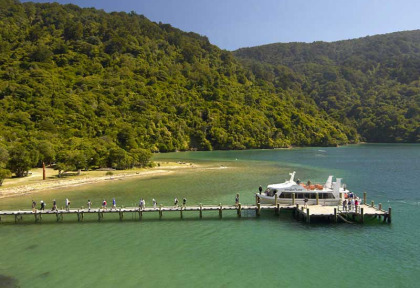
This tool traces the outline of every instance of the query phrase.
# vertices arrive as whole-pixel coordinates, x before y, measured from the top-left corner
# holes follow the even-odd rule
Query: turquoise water
[[[170,205],[175,197],[188,199],[188,204],[233,203],[236,192],[241,194],[241,203],[253,203],[258,186],[283,181],[293,169],[300,179],[324,182],[329,174],[344,178],[347,187],[359,194],[367,190],[368,198],[393,209],[393,222],[389,225],[373,220],[363,225],[316,223],[308,225],[293,219],[289,212],[278,217],[267,211],[259,219],[252,213],[244,213],[240,220],[234,213],[223,213],[223,219],[219,219],[217,212],[207,212],[200,221],[197,212],[185,213],[182,221],[178,215],[164,214],[161,221],[157,215],[147,215],[142,222],[127,214],[123,222],[119,222],[116,216],[105,215],[106,220],[99,224],[93,215],[82,224],[66,215],[63,223],[56,223],[53,218],[43,220],[43,224],[32,224],[33,218],[25,218],[22,224],[0,224],[0,241],[2,248],[0,258],[0,281],[6,282],[4,276],[13,278],[19,287],[43,287],[51,285],[58,287],[135,287],[250,287],[257,285],[264,287],[351,287],[418,287],[420,264],[418,239],[420,239],[420,195],[418,180],[420,173],[420,145],[353,145],[336,148],[305,148],[285,150],[224,151],[175,153],[155,155],[157,161],[191,161],[201,168],[185,169],[173,174],[149,178],[118,181],[95,186],[84,186],[56,191],[54,196],[61,205],[66,197],[72,200],[73,207],[84,206],[89,197],[97,205],[104,197],[109,201],[115,196],[118,205],[133,206],[141,196],[150,204],[153,197],[165,205]],[[49,204],[53,196],[44,193],[0,200],[0,209],[26,209],[32,198],[41,198]]]

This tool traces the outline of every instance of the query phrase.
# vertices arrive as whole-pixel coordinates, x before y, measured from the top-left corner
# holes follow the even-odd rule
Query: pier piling
[[[201,220],[202,217],[202,212],[203,206],[200,202],[200,207],[199,216]]]
[[[309,223],[310,223],[310,217],[309,208],[307,208],[306,211],[306,222]]]
[[[360,218],[361,223],[364,223],[364,208],[361,208],[360,210],[361,212],[361,216],[360,214],[361,220]]]
[[[388,212],[388,218],[387,216],[388,220],[388,223],[391,223],[391,207],[389,207]]]
[[[334,222],[337,223],[337,208],[334,208]]]

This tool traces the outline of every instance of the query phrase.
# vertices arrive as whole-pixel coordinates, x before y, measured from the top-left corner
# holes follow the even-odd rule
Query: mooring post
[[[367,200],[367,192],[363,192],[363,204],[365,204],[366,206]]]
[[[202,205],[200,202],[200,218],[202,218]]]
[[[101,213],[99,209],[98,214],[98,221],[101,221]]]
[[[279,194],[275,193],[275,204],[277,207],[278,199],[278,195]]]
[[[260,216],[261,206],[261,204],[259,203],[257,203],[257,216]]]
[[[381,211],[382,211],[382,205],[380,202],[378,205],[378,210]],[[380,221],[382,217],[381,216],[381,215],[378,215],[377,217]],[[375,217],[376,219],[376,216]]]
[[[238,217],[241,217],[241,212],[242,206],[240,202],[238,205],[238,211],[237,209]]]
[[[119,214],[119,220],[122,221],[123,219],[123,210],[122,212],[120,207]]]
[[[162,204],[160,204],[159,209],[159,219],[163,218],[162,217],[162,213],[163,215],[162,210]],[[181,209],[182,211],[182,206]]]
[[[391,223],[391,207],[389,207],[388,214],[388,218],[387,216],[388,220],[388,223]]]
[[[222,205],[223,204],[219,203],[219,217],[222,218]]]
[[[316,205],[319,205],[319,195],[317,191],[316,194]]]
[[[78,222],[80,222],[80,213],[78,209],[77,212]]]
[[[374,201],[371,201],[371,206],[374,207]]]
[[[139,222],[142,218],[142,210],[139,208],[138,212],[139,216]]]
[[[361,223],[364,223],[364,208],[361,208],[361,216],[360,214],[361,219]]]
[[[307,208],[306,211],[306,215],[307,215],[306,219],[307,223],[310,223],[310,219],[309,208]]]
[[[277,205],[275,212],[276,215],[279,215],[280,213],[280,205],[278,202],[277,204],[276,207]]]
[[[298,218],[299,221],[299,204],[296,204],[296,209],[295,207],[294,214],[295,218]]]
[[[295,193],[292,193],[292,205],[295,205]]]
[[[84,212],[82,210],[81,215],[81,221],[85,220],[84,219]]]
[[[256,206],[259,202],[259,199],[258,194],[255,195],[256,199]]]
[[[181,207],[180,212],[180,218],[183,219],[183,207]]]

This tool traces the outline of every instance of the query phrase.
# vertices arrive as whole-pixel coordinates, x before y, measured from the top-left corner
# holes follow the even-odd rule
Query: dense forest
[[[420,142],[420,30],[401,32],[330,43],[316,42],[309,44],[303,43],[273,44],[257,47],[240,49],[234,52],[235,56],[241,59],[245,66],[251,69],[256,77],[280,85],[284,85],[285,80],[299,86],[305,94],[310,96],[317,104],[319,108],[327,112],[330,116],[344,124],[356,128],[362,140],[370,142]],[[289,76],[284,80],[284,69],[289,70]]]
[[[59,171],[112,167],[118,169],[149,165],[152,152],[196,150],[270,148],[297,146],[332,146],[361,141],[418,142],[419,62],[414,61],[417,50],[414,37],[404,41],[405,52],[396,58],[395,45],[388,45],[387,35],[377,43],[378,50],[363,44],[364,39],[349,42],[275,45],[229,52],[212,45],[206,37],[193,33],[186,33],[167,24],[155,23],[140,15],[120,12],[106,13],[101,10],[80,8],[74,5],[21,3],[14,0],[1,0],[0,8],[0,179],[11,175],[24,176],[30,167],[52,164]]]
[[[315,101],[294,85],[280,87],[257,77],[230,53],[210,44],[207,38],[193,33],[185,33],[166,24],[152,22],[137,13],[106,13],[100,10],[80,8],[74,5],[21,3],[12,0],[2,0],[0,4],[0,150],[3,156],[2,169],[7,168],[18,175],[24,175],[30,166],[55,163],[57,169],[68,170],[102,167],[126,168],[145,164],[151,152],[192,150],[267,148],[315,145],[335,145],[358,141],[356,130],[335,120],[316,106]]]

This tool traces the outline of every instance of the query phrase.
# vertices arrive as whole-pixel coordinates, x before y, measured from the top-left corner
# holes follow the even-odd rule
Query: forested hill
[[[306,95],[310,95],[320,108],[339,121],[353,127],[357,127],[358,133],[368,142],[420,142],[420,30],[401,32],[330,43],[323,42],[305,43],[272,44],[258,47],[239,49],[233,53],[260,79],[264,79],[273,83],[283,83],[284,73],[278,74],[287,66],[290,70],[291,79],[300,79],[299,85]]]
[[[157,151],[265,148],[316,145],[334,145],[358,141],[355,129],[334,120],[323,111],[294,83],[279,86],[258,78],[234,58],[231,52],[225,51],[209,43],[208,38],[192,33],[185,33],[166,24],[151,22],[143,16],[132,13],[108,13],[93,9],[82,9],[73,5],[21,3],[10,0],[1,0],[0,8],[0,149],[7,150],[10,159],[30,158],[30,162],[39,165],[44,161],[48,163],[72,160],[73,165],[85,167],[102,166],[130,167],[144,151]]]

